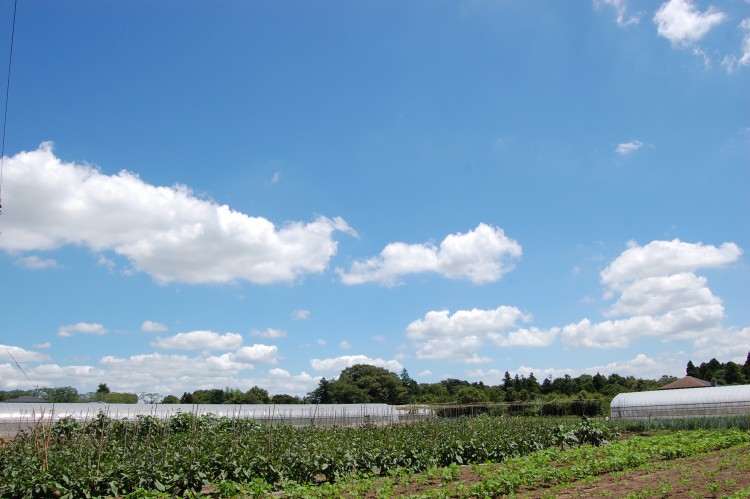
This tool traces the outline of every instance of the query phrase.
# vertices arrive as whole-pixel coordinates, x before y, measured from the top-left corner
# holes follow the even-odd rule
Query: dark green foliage
[[[133,421],[112,420],[101,414],[86,424],[64,419],[48,429],[40,427],[0,448],[0,497],[96,497],[129,495],[136,498],[145,491],[156,491],[173,497],[199,491],[205,484],[216,484],[227,492],[241,488],[246,494],[266,493],[283,483],[315,484],[321,476],[330,483],[353,475],[387,474],[394,470],[423,471],[432,467],[503,460],[560,444],[561,434],[567,446],[579,443],[601,444],[612,436],[607,427],[584,420],[570,421],[524,418],[470,418],[423,422],[385,427],[366,426],[361,428],[296,428],[288,426],[266,426],[247,420],[180,414],[166,420],[144,415]]]

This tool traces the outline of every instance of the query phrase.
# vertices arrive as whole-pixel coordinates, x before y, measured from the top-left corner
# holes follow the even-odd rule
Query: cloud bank
[[[85,246],[96,252],[111,251],[128,259],[134,270],[148,273],[160,282],[221,283],[243,280],[259,284],[294,281],[307,274],[324,272],[337,250],[337,242],[332,238],[335,231],[355,233],[342,218],[319,217],[310,223],[293,222],[277,227],[267,219],[250,216],[196,196],[185,186],[162,187],[150,185],[132,173],[123,171],[115,175],[107,175],[88,165],[63,162],[54,155],[50,143],[45,143],[35,150],[18,154],[6,160],[3,225],[4,237],[0,239],[0,249],[13,253],[55,249],[67,245]]]
[[[515,262],[522,256],[522,249],[519,243],[507,237],[502,229],[482,223],[470,232],[447,235],[438,247],[431,243],[411,244],[400,242],[388,244],[381,252],[379,256],[353,263],[349,272],[338,269],[342,282],[346,284],[360,284],[370,282],[377,282],[383,285],[392,286],[400,283],[400,278],[408,274],[425,273],[437,273],[446,278],[466,280],[478,284],[498,281],[503,275],[513,269]]]

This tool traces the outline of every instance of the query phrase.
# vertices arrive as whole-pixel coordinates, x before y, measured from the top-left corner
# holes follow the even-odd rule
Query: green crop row
[[[396,470],[418,471],[455,464],[499,462],[551,447],[561,447],[586,443],[599,444],[610,438],[610,429],[586,420],[566,421],[532,418],[467,418],[459,420],[423,422],[385,427],[335,428],[320,429],[262,425],[249,420],[180,414],[165,420],[143,415],[134,421],[112,420],[102,414],[83,425],[72,419],[58,421],[50,426],[41,425],[0,448],[0,496],[9,498],[118,496],[140,490],[154,490],[174,495],[190,494],[208,484],[255,484],[259,487],[278,487],[283,483],[312,484],[337,482],[341,477],[386,475]]]

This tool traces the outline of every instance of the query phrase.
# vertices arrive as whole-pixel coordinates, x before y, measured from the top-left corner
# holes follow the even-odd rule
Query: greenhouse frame
[[[618,394],[612,401],[610,405],[610,416],[612,420],[623,419],[664,419],[710,417],[745,415],[750,415],[750,385],[737,385],[733,386],[682,389],[626,393]]]
[[[94,420],[100,413],[110,418],[119,419],[137,420],[139,416],[151,416],[163,419],[182,413],[188,413],[198,416],[209,415],[242,419],[250,419],[265,423],[298,426],[331,427],[372,425],[387,425],[399,422],[399,414],[395,407],[385,404],[250,404],[244,405],[222,404],[203,404],[199,405],[181,404],[114,404],[92,403],[0,403],[0,437],[13,437],[23,430],[30,430],[41,424],[50,425],[63,418],[73,418],[80,422]]]

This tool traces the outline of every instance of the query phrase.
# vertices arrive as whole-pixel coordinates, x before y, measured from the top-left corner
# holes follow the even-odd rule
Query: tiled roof
[[[686,376],[683,378],[663,386],[659,388],[659,390],[680,389],[691,388],[695,388],[710,387],[712,383],[690,376]]]

